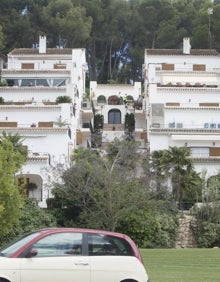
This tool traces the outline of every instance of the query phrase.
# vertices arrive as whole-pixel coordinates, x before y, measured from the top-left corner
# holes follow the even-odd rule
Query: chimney
[[[184,39],[183,37],[183,54],[190,54],[191,47],[190,42],[190,38],[189,37],[185,37]]]
[[[39,53],[46,53],[46,36],[39,36]]]

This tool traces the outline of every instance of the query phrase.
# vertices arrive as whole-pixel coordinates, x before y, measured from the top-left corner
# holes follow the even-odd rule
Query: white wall
[[[164,111],[164,126],[168,128],[168,124],[173,122],[177,123],[181,123],[183,124],[183,128],[204,128],[204,124],[207,123],[211,126],[211,124],[215,124],[217,129],[219,124],[220,127],[220,108],[214,109],[212,110],[211,108],[205,109],[206,108],[201,109],[185,108],[187,109],[177,108],[174,109],[170,108],[165,108]]]
[[[49,101],[54,102],[58,96],[62,96],[69,95],[67,92],[66,87],[58,87],[54,88],[44,87],[0,87],[0,97],[3,97],[4,101],[7,102],[13,101],[16,102],[28,101],[32,101],[32,100],[36,102]]]
[[[107,101],[109,97],[114,95],[118,96],[120,91],[120,93],[122,98],[125,94],[132,96],[135,100],[139,97],[138,96],[142,94],[141,89],[141,83],[139,82],[135,82],[134,85],[116,84],[97,84],[97,82],[95,81],[91,81],[90,84],[90,97],[97,99],[100,95],[104,95],[106,98]]]
[[[0,106],[0,121],[16,121],[18,122],[18,127],[31,127],[29,126],[33,123],[37,123],[36,124],[41,121],[50,121],[57,122],[60,117],[62,118],[62,121],[65,121],[70,124],[71,120],[72,106],[69,104],[63,104],[52,106],[42,106],[44,105],[39,106],[34,104],[30,106],[29,105],[25,106]],[[56,127],[55,123],[53,127]],[[7,120],[6,119],[7,116]]]

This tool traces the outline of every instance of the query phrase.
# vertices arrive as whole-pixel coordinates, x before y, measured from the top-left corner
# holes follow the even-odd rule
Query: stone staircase
[[[197,247],[197,245],[193,232],[194,229],[195,231],[196,225],[196,220],[194,216],[190,214],[183,213],[179,220],[179,227],[177,240],[176,244],[176,248],[193,248]]]

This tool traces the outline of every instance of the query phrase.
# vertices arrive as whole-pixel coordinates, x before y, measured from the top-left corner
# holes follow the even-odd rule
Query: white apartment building
[[[220,172],[220,56],[216,50],[211,50],[191,49],[189,38],[184,38],[183,43],[183,49],[145,49],[144,74],[147,115],[147,138],[151,152],[155,150],[166,149],[172,146],[182,147],[186,147],[190,150],[194,163],[195,168],[198,172],[207,171],[207,178]]]
[[[14,49],[8,54],[7,67],[1,70],[1,81],[7,80],[9,86],[0,87],[0,95],[5,103],[0,104],[0,136],[4,131],[8,134],[19,134],[23,139],[23,144],[28,147],[28,158],[26,163],[16,177],[26,180],[30,188],[27,192],[30,197],[35,199],[41,207],[46,207],[46,199],[52,195],[47,186],[48,177],[51,177],[48,171],[58,165],[68,165],[71,156],[73,151],[78,145],[77,136],[83,131],[82,124],[84,118],[88,119],[92,117],[92,110],[89,111],[89,116],[84,117],[81,108],[82,102],[85,95],[85,84],[86,62],[84,49],[67,49],[47,48],[46,43],[46,37],[42,36],[39,42],[39,49],[28,48]],[[56,99],[60,96],[67,96],[71,98],[71,103],[63,103],[57,104]]]
[[[46,48],[46,37],[40,37],[39,49],[25,48],[12,50],[8,55],[7,66],[1,69],[1,81],[7,80],[8,86],[0,87],[0,96],[4,101],[0,106],[0,136],[4,131],[8,134],[19,134],[23,139],[23,144],[28,147],[29,156],[26,163],[16,177],[24,179],[30,184],[30,188],[27,192],[30,197],[35,199],[41,207],[46,207],[46,199],[51,196],[51,192],[47,185],[50,175],[49,171],[57,166],[68,166],[72,153],[75,148],[91,146],[91,132],[94,128],[94,116],[98,114],[103,116],[103,127],[101,131],[101,149],[105,149],[107,144],[117,138],[122,139],[126,137],[125,122],[125,114],[134,114],[135,129],[132,135],[136,141],[140,141],[140,147],[144,152],[170,148],[169,146],[187,147],[190,151],[197,171],[207,170],[207,177],[216,174],[220,168],[220,55],[214,50],[197,50],[191,49],[189,38],[184,39],[183,50],[146,49],[144,65],[144,94],[140,82],[136,82],[132,85],[110,84],[99,84],[95,81],[90,82],[90,97],[86,100],[85,87],[85,77],[87,68],[85,56],[85,49],[68,49]],[[71,98],[71,103],[55,103],[58,96],[67,96]],[[142,106],[135,104],[140,97],[143,96]],[[126,95],[127,102],[122,101]]]

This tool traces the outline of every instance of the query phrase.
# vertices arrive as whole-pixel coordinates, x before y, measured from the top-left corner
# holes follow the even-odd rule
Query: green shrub
[[[121,221],[120,227],[117,231],[128,234],[138,245],[141,248],[171,248],[175,246],[177,236],[178,226],[177,214],[166,211],[161,212],[151,207],[149,210],[141,211],[140,209],[136,214],[132,214],[128,217],[122,222]]]
[[[45,209],[38,207],[36,203],[29,199],[26,199],[25,205],[22,208],[21,212],[21,216],[19,220],[19,223],[14,227],[13,231],[8,234],[6,235],[8,236],[2,236],[0,239],[0,246],[7,244],[10,241],[25,234],[33,231],[37,229],[43,228],[52,227],[56,226],[56,219]]]
[[[214,247],[220,247],[220,209],[219,205],[215,205],[211,206],[212,205],[208,204],[203,207],[197,210],[196,216],[197,220],[197,227],[196,234],[195,234],[198,244],[199,247],[203,247],[207,248]]]
[[[126,113],[125,118],[125,129],[129,130],[127,131],[129,132],[133,132],[135,129],[135,121],[134,114],[132,113]]]
[[[2,80],[4,81],[0,81],[0,87],[8,86],[8,84],[6,80]]]
[[[64,103],[71,103],[72,101],[71,97],[67,96],[59,96],[56,98],[56,102],[57,104]]]

